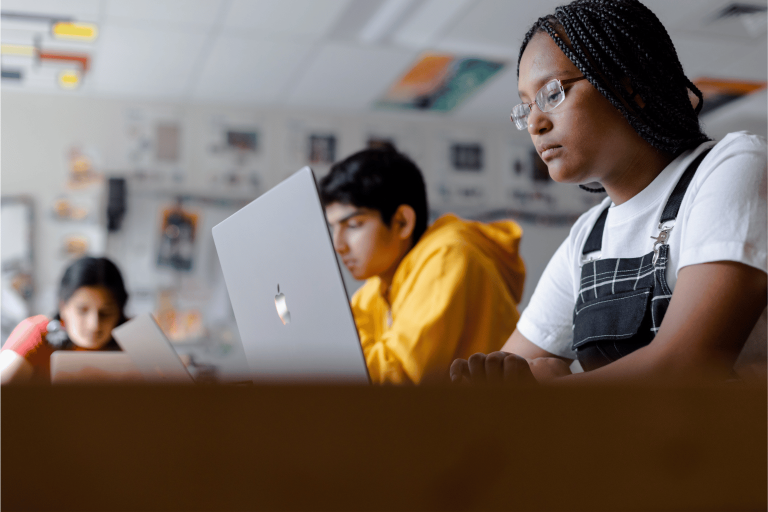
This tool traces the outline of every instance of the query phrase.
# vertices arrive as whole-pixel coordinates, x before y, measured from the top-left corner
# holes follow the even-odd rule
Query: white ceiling
[[[2,0],[2,11],[67,17],[99,25],[99,38],[92,44],[53,41],[45,24],[2,19],[2,42],[30,43],[38,33],[43,48],[89,53],[93,62],[79,89],[59,93],[195,102],[342,110],[353,112],[369,111],[384,91],[406,71],[424,49],[508,60],[509,65],[452,113],[453,117],[504,121],[517,98],[515,68],[519,42],[534,19],[553,10],[562,0],[295,0]],[[765,23],[757,36],[752,36],[739,19],[711,24],[711,15],[732,2],[728,0],[644,0],[668,28],[687,74],[693,79],[703,76],[766,81],[768,57]],[[35,91],[56,91],[56,65],[45,69],[26,58],[3,56],[3,66],[28,67],[28,78],[20,85],[3,80],[2,89],[20,88]],[[742,3],[765,5],[765,0],[738,0]]]

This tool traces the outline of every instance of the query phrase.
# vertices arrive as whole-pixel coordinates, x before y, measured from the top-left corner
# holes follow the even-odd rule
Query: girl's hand
[[[531,385],[537,383],[526,359],[515,354],[504,352],[493,352],[487,355],[479,353],[470,356],[468,360],[458,359],[453,362],[450,369],[450,377],[452,382],[457,383],[484,384],[516,384]]]

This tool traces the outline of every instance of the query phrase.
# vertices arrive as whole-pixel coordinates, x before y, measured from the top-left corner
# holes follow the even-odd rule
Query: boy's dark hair
[[[336,202],[379,211],[383,222],[389,226],[395,212],[400,205],[409,205],[415,210],[416,220],[413,235],[413,244],[418,241],[427,228],[428,209],[425,183],[421,172],[414,162],[390,145],[384,147],[360,151],[333,165],[327,175],[320,180],[319,187],[322,202],[326,206]]]
[[[593,86],[617,108],[640,136],[654,147],[675,156],[708,140],[699,123],[698,114],[703,105],[702,93],[685,75],[673,44],[666,30],[655,14],[637,0],[577,0],[567,5],[557,7],[554,14],[539,18],[527,33],[520,48],[517,73],[523,53],[531,39],[537,32],[546,32]],[[699,99],[694,109],[689,98],[689,90]],[[634,98],[639,95],[644,103],[642,108],[637,106]],[[558,32],[566,34],[570,44],[558,36]]]

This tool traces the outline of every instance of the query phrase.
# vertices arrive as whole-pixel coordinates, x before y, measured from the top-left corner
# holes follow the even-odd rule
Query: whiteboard
[[[3,269],[10,265],[14,266],[20,264],[24,266],[29,265],[32,259],[31,235],[32,229],[32,205],[31,200],[21,198],[3,197],[0,201],[0,252]]]

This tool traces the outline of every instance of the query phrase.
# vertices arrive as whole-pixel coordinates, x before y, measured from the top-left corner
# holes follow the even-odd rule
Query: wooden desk
[[[504,510],[765,510],[768,500],[766,388],[585,389],[286,387],[64,387],[2,389],[2,510]]]

